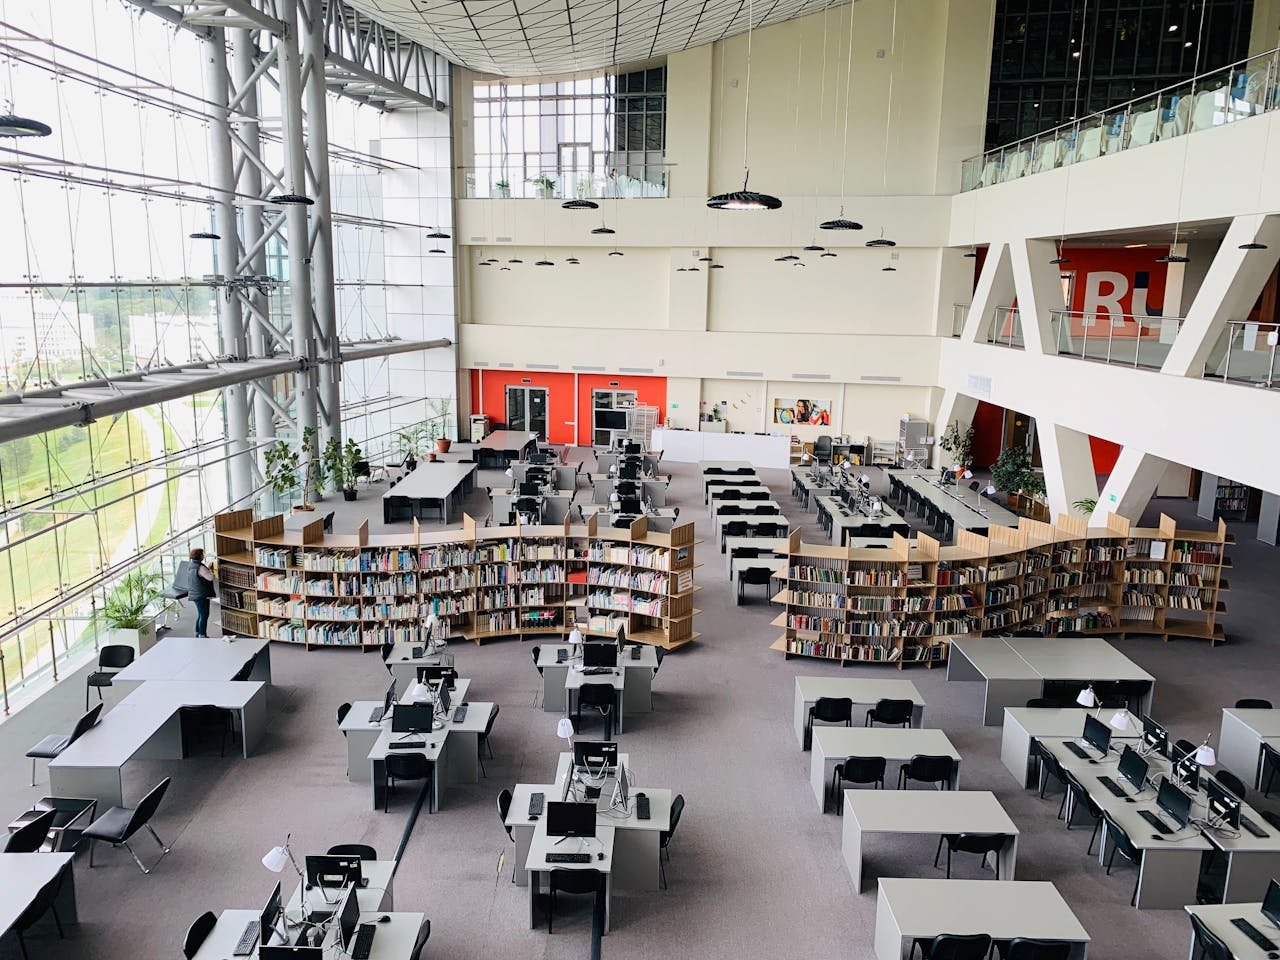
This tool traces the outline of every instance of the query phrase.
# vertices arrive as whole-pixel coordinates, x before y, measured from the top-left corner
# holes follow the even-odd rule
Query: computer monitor
[[[540,492],[540,485],[535,481],[524,480],[518,484],[518,495],[523,496],[537,496]]]
[[[621,465],[618,472],[619,478],[626,480],[635,480],[639,478],[640,470],[640,466],[638,462],[629,462]]]
[[[1086,716],[1082,736],[1085,741],[1103,753],[1107,753],[1109,748],[1111,732],[1108,726],[1092,716]]]
[[[456,687],[457,673],[456,668],[447,666],[429,666],[417,668],[417,678],[420,682],[429,683],[442,683],[452,689]]]
[[[441,685],[437,698],[437,706],[436,715],[443,720],[447,720],[451,713],[451,708],[452,704],[449,689],[446,685]]]
[[[265,945],[269,944],[272,936],[276,931],[277,925],[283,915],[281,893],[281,883],[277,882],[260,915],[260,944]]]
[[[1172,769],[1174,779],[1192,791],[1198,790],[1200,783],[1200,766],[1195,759],[1195,752],[1193,751],[1181,755],[1175,759]]]
[[[613,800],[616,805],[620,806],[623,811],[627,810],[629,804],[630,792],[628,773],[625,766],[619,766],[617,776]]]
[[[1241,800],[1214,778],[1205,778],[1204,789],[1207,795],[1207,804],[1209,820],[1215,825],[1238,829],[1240,825],[1241,807]]]
[[[617,666],[618,658],[618,647],[616,643],[600,642],[591,642],[583,645],[583,667],[600,667],[611,668]]]
[[[352,886],[347,892],[337,912],[339,942],[343,951],[349,955],[351,945],[354,940],[360,917],[360,908],[357,897],[357,888]]]
[[[602,772],[617,765],[618,745],[616,741],[580,741],[574,742],[574,762],[576,767],[582,767],[593,772]]]
[[[360,885],[363,879],[361,862],[358,857],[330,855],[307,855],[305,859],[306,881],[310,886],[327,887],[341,887],[351,884]]]
[[[1168,730],[1150,717],[1144,714],[1140,718],[1143,728],[1143,742],[1146,747],[1162,756],[1167,753],[1169,738]]]
[[[530,456],[530,463],[535,464],[546,464],[550,463],[550,455],[545,453],[535,453]]]
[[[393,676],[384,695],[384,699],[382,707],[381,719],[385,719],[393,714],[396,701],[396,680]]]
[[[414,704],[399,704],[393,713],[392,726],[392,731],[398,733],[411,733],[427,731],[431,731],[434,713],[432,704]]]
[[[1156,801],[1158,807],[1172,818],[1179,828],[1185,827],[1190,817],[1191,805],[1191,798],[1176,786],[1170,779],[1166,778],[1161,781]]]
[[[626,441],[623,445],[623,452],[627,454],[633,454],[637,455],[642,454],[641,445],[638,441]]]
[[[1262,916],[1275,927],[1280,928],[1280,884],[1273,878],[1269,883],[1268,888],[1262,902],[1261,911]]]
[[[1129,745],[1125,745],[1118,766],[1118,772],[1119,776],[1129,782],[1136,790],[1140,791],[1144,789],[1148,768],[1148,763],[1142,756]]]
[[[548,837],[567,837],[590,838],[595,837],[597,810],[595,803],[567,802],[554,801],[546,803],[546,826]]]

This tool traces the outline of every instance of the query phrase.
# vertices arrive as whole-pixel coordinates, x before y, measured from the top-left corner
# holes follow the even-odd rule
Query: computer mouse
[[[597,860],[601,860],[601,862],[604,858],[604,853],[602,852],[598,852],[597,855]]]
[[[637,792],[636,795],[637,799],[644,799],[646,798],[646,794],[642,792]]]
[[[377,920],[378,923],[385,923],[390,922],[391,918],[388,914],[384,914],[379,916]]]
[[[1137,801],[1132,797],[1125,797],[1125,802],[1131,803],[1135,803]]]
[[[531,814],[530,816],[529,814],[529,820],[534,821],[538,820],[539,819],[539,815],[535,814]]]

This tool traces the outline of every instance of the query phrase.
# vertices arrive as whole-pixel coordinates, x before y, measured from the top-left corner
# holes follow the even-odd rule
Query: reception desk
[[[652,433],[651,448],[655,451],[662,451],[664,460],[672,462],[693,463],[709,460],[733,460],[744,461],[757,468],[786,469],[790,466],[790,435],[770,435],[726,433],[711,433],[698,431],[655,428]]]

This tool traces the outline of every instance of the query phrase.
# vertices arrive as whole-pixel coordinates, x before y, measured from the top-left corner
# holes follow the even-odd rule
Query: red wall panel
[[[1122,449],[1121,445],[1098,437],[1090,436],[1090,444],[1095,474],[1109,474],[1113,471],[1115,464]]]
[[[974,433],[972,448],[973,466],[983,468],[991,466],[998,458],[1002,445],[1004,428],[1005,408],[979,400],[973,421]]]

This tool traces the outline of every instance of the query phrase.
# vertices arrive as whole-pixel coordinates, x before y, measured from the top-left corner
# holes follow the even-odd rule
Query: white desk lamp
[[[972,470],[965,468],[962,474],[962,478],[966,480],[972,479],[973,475]]]
[[[1122,734],[1133,732],[1137,732],[1137,727],[1127,709],[1122,709],[1115,712],[1110,719],[1109,726],[1114,730]]]
[[[431,689],[429,685],[423,680],[417,680],[410,690],[410,699],[415,703],[430,703],[433,699]]]
[[[288,833],[283,844],[272,847],[261,859],[262,865],[272,873],[281,873],[287,866],[292,865],[299,878],[300,884],[299,894],[301,907],[301,919],[305,920],[309,913],[306,901],[306,891],[305,874],[299,866],[293,854],[291,847],[291,833]]]
[[[1196,749],[1193,755],[1196,763],[1202,767],[1210,767],[1216,765],[1216,752],[1212,746],[1208,743],[1210,737],[1206,737],[1204,742]]]
[[[997,492],[995,487],[989,483],[985,488],[984,492],[988,497],[993,496]]]
[[[1099,701],[1091,685],[1089,685],[1081,690],[1077,696],[1075,702],[1086,709],[1092,709],[1099,706]]]

